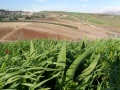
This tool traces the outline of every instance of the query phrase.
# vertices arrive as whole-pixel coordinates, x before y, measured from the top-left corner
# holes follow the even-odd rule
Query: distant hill
[[[90,24],[101,26],[120,26],[120,15],[113,15],[103,14],[99,14],[85,13],[71,12],[56,11],[48,11],[50,12],[47,11],[43,13],[47,14],[45,16],[45,20],[48,19],[49,20],[51,18],[55,20],[57,18],[58,19],[71,21],[76,22],[81,22],[85,23]]]
[[[120,15],[101,14],[85,13],[72,12],[56,11],[48,11],[34,12],[30,15],[27,15],[31,12],[17,11],[11,11],[1,10],[2,14],[0,17],[2,22],[3,21],[6,23],[1,23],[0,25],[3,27],[9,28],[6,26],[12,25],[15,25],[11,22],[15,21],[14,22],[18,23],[15,27],[13,26],[12,35],[11,34],[11,33],[6,36],[6,34],[3,38],[2,32],[6,33],[5,30],[4,31],[2,27],[0,34],[1,32],[2,39],[3,41],[8,39],[9,41],[9,38],[14,39],[16,40],[24,37],[24,39],[37,38],[46,38],[44,37],[51,38],[56,38],[61,39],[66,37],[67,38],[71,40],[77,40],[82,39],[85,37],[91,40],[98,38],[120,38]],[[12,18],[12,19],[9,18],[13,17]],[[22,25],[24,26],[19,26]],[[4,17],[1,17],[2,16]],[[22,19],[23,18],[25,19]],[[8,21],[10,22],[7,22]]]
[[[120,15],[120,11],[107,11],[103,12],[103,14],[115,15]]]
[[[12,11],[1,9],[0,10],[0,21],[4,21],[17,20],[22,20],[26,19],[32,15],[34,13],[32,12],[17,11]]]
[[[16,11],[12,11],[0,9],[0,21],[5,21],[20,20],[29,20],[27,21],[31,20],[30,21],[32,20],[37,21],[35,20],[40,21],[38,20],[47,21],[56,21],[59,20],[57,21],[65,20],[63,21],[68,20],[66,21],[80,22],[90,24],[101,26],[120,26],[120,12],[104,12],[101,14],[84,13],[72,12],[56,11],[46,11],[36,12],[32,12]]]

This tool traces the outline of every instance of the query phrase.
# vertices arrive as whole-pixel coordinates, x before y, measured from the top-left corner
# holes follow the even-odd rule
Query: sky
[[[13,10],[18,11],[16,10],[29,11],[64,11],[77,12],[81,12],[94,13],[108,11],[120,11],[120,0],[0,0],[0,9]]]

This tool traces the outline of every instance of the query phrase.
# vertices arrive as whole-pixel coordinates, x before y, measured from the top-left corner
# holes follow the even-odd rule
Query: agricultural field
[[[119,90],[120,88],[120,56],[120,39],[111,40],[113,39],[106,40],[102,40],[88,41],[87,40],[75,42],[62,41],[46,39],[41,39],[43,40],[23,41],[19,41],[11,43],[0,43],[0,89],[3,90]]]
[[[40,13],[35,13],[32,19],[19,21],[0,22],[0,90],[120,90],[120,31],[120,16],[101,15],[95,14],[64,12],[44,12]]]
[[[24,20],[16,22],[0,22],[0,41],[10,41],[23,40],[47,38],[52,38],[62,40],[66,38],[67,39],[70,41],[75,41],[86,38],[90,40],[92,40],[104,38],[106,39],[111,38],[119,38],[120,36],[120,17],[118,16],[105,15],[95,14],[80,13],[66,12],[40,12],[42,13],[32,14],[36,17],[38,17],[38,18],[34,18],[30,20],[24,21]],[[43,17],[41,17],[41,16],[45,16]]]

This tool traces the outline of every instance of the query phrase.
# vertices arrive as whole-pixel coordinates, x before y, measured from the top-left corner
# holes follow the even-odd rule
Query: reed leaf
[[[31,90],[34,90],[39,87],[43,84],[52,79],[59,76],[61,72],[58,72],[58,73],[52,76],[52,77],[40,82],[40,83],[37,84],[32,87]]]
[[[67,71],[66,74],[66,81],[71,80],[73,80],[73,78],[75,74],[76,70],[81,63],[86,57],[92,53],[92,51],[90,47],[89,49],[88,49],[75,60],[74,61],[70,66]]]
[[[60,63],[58,64],[60,65],[57,64],[56,67],[60,66],[64,68],[65,68],[66,64],[66,42],[64,42],[64,44],[62,46],[58,56],[57,63]]]
[[[78,81],[85,78],[87,76],[94,70],[101,56],[99,53],[96,57],[86,69],[82,71],[82,73],[75,79]]]
[[[35,49],[33,41],[30,41],[30,55],[33,55],[30,57],[34,57],[35,55]]]

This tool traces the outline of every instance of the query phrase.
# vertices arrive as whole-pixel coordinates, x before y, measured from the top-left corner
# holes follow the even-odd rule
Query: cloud
[[[107,6],[105,7],[104,7],[100,10],[98,11],[102,12],[111,11],[117,12],[120,11],[120,6]]]
[[[37,10],[33,9],[23,9],[23,11],[28,12],[39,12],[39,10],[35,9]]]
[[[96,13],[111,14],[114,15],[120,15],[120,6],[104,6],[106,7],[98,8],[100,9],[93,11]]]
[[[87,5],[88,4],[85,4],[81,7],[85,8]]]

